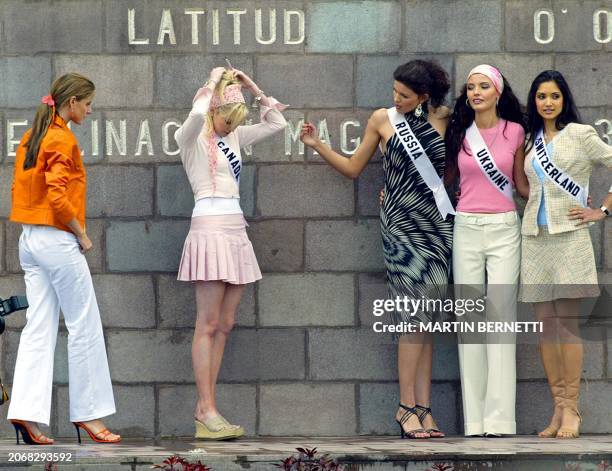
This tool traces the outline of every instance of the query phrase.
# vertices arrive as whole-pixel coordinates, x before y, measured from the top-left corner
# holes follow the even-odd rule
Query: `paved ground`
[[[0,440],[0,469],[46,469],[42,462],[33,462],[38,456],[34,453],[71,453],[72,462],[58,463],[57,470],[84,470],[113,471],[144,470],[174,454],[178,454],[193,462],[199,460],[217,470],[242,470],[259,471],[276,469],[273,464],[295,452],[296,447],[316,448],[322,453],[328,453],[342,462],[354,464],[351,470],[406,470],[425,471],[445,468],[431,468],[436,464],[446,463],[450,470],[477,470],[484,469],[562,471],[612,471],[612,435],[583,437],[577,440],[561,440],[539,439],[533,436],[522,436],[506,438],[473,438],[455,437],[433,440],[402,440],[385,437],[327,438],[270,438],[248,439],[226,442],[207,442],[190,439],[151,441],[128,440],[118,445],[102,445],[89,442],[81,446],[72,441],[61,439],[52,447],[16,446],[13,441]],[[18,453],[18,462],[9,461],[12,453]],[[23,462],[31,452],[29,463]]]

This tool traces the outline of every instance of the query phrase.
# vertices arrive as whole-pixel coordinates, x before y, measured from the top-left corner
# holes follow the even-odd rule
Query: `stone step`
[[[461,470],[546,471],[568,470],[577,471],[608,471],[612,469],[612,435],[592,435],[573,440],[540,439],[533,436],[519,436],[499,438],[469,438],[454,436],[443,439],[409,440],[381,437],[327,438],[276,437],[219,442],[200,441],[189,438],[153,441],[147,440],[127,440],[117,445],[96,444],[89,442],[79,445],[74,441],[58,440],[53,447],[18,446],[12,441],[0,440],[0,470],[17,469],[60,471],[66,470],[111,471],[143,471],[173,455],[178,455],[193,463],[199,460],[216,471],[259,471],[279,469],[274,466],[291,455],[297,455],[296,447],[318,449],[317,458],[327,453],[345,466],[345,471],[457,471]],[[58,461],[55,465],[44,464],[47,459],[53,459],[53,453]]]

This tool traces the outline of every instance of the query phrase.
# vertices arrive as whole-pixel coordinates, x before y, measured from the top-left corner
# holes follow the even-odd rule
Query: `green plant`
[[[296,457],[293,455],[281,461],[281,463],[276,465],[277,468],[280,468],[285,471],[344,471],[344,467],[335,460],[331,459],[328,455],[324,455],[318,458],[314,455],[318,454],[316,448],[311,449],[305,448],[295,448],[300,454]]]
[[[173,455],[162,462],[162,464],[157,464],[152,466],[153,469],[161,469],[165,471],[213,471],[212,469],[203,464],[199,461],[196,463],[191,463],[185,459],[177,455]]]

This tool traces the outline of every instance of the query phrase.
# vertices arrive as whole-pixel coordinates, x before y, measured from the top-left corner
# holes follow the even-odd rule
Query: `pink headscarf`
[[[242,86],[238,84],[227,85],[224,91],[222,100],[217,93],[214,93],[211,102],[210,109],[213,110],[221,106],[228,104],[245,103],[244,97],[241,91]],[[209,171],[212,179],[213,191],[213,195],[216,189],[216,183],[215,178],[217,166],[217,144],[213,127],[208,140],[209,166]]]
[[[222,100],[218,94],[214,94],[211,103],[211,109],[215,109],[226,104],[245,103],[244,97],[241,91],[241,84],[232,84],[225,87]]]
[[[492,82],[495,88],[500,95],[503,93],[504,85],[503,79],[502,75],[497,68],[487,64],[482,64],[473,68],[469,73],[467,77],[466,82],[473,74],[480,74],[484,75],[489,78]]]

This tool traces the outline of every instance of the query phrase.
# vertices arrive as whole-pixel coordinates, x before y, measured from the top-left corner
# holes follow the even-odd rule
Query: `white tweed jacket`
[[[552,161],[562,170],[568,173],[583,189],[588,185],[593,166],[599,164],[612,168],[612,146],[606,144],[598,135],[593,126],[571,123],[553,139],[553,150]],[[577,230],[585,226],[576,226],[576,223],[568,218],[567,214],[570,209],[579,205],[577,201],[566,193],[548,178],[545,178],[543,185],[535,171],[532,162],[535,156],[535,149],[532,147],[525,159],[524,167],[529,183],[530,191],[522,222],[522,235],[538,235],[537,215],[543,188],[549,233],[553,234]]]

